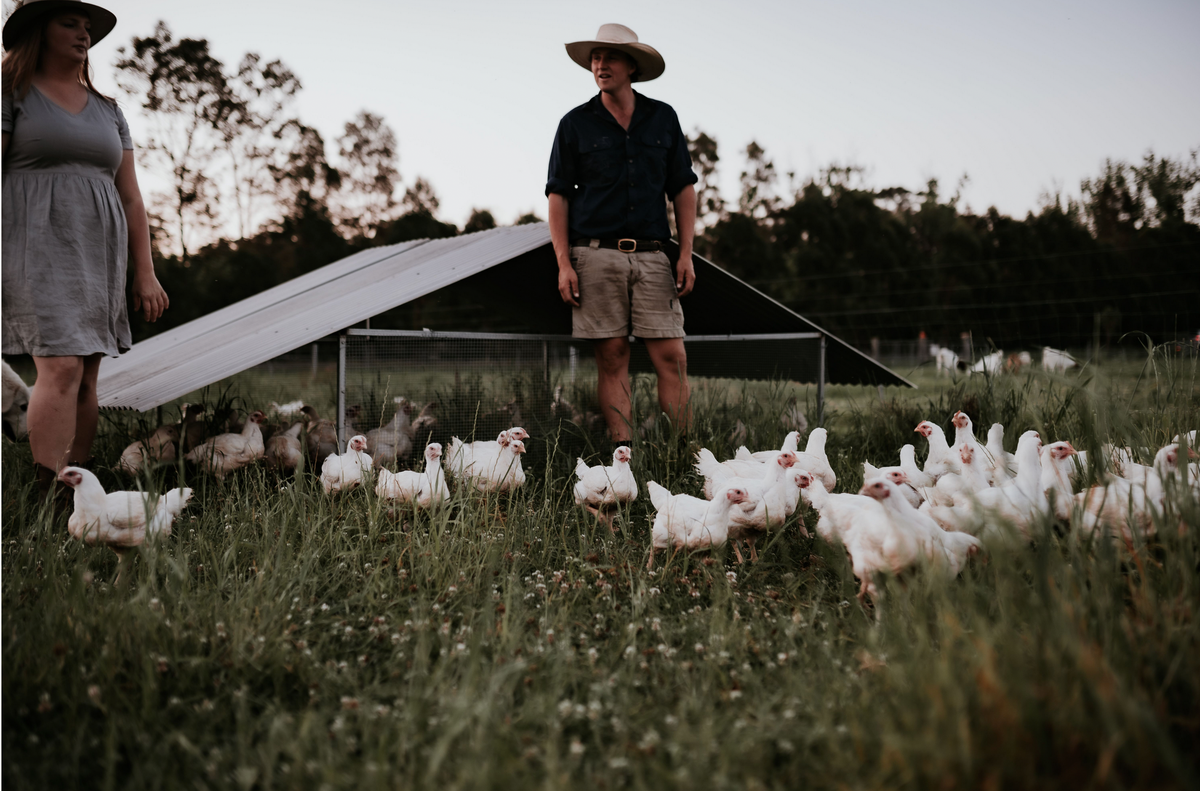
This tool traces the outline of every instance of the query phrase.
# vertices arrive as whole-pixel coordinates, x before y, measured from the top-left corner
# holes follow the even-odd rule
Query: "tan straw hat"
[[[74,12],[88,16],[91,22],[90,33],[90,46],[93,46],[111,32],[116,23],[116,17],[112,12],[100,6],[78,0],[25,0],[19,4],[6,21],[3,28],[3,45],[5,49],[10,49],[17,44],[28,27],[49,14]]]
[[[626,53],[637,63],[638,73],[633,81],[649,81],[661,76],[665,69],[664,58],[653,48],[639,42],[636,33],[627,27],[619,24],[605,24],[600,27],[595,40],[571,42],[565,45],[568,54],[574,62],[591,71],[591,51],[598,47],[606,47]]]

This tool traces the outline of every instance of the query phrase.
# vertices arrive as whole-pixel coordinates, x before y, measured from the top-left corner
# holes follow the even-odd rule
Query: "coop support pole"
[[[817,425],[822,427],[824,414],[825,396],[826,368],[826,336],[821,334],[819,340],[818,370],[817,393]]]
[[[346,347],[347,337],[344,332],[339,335],[337,381],[338,394],[337,399],[337,435],[340,453],[342,452],[346,438],[344,433],[346,398]]]
[[[311,346],[311,377],[314,381],[318,371],[319,359],[318,344],[314,342]]]
[[[547,385],[550,380],[550,369],[548,349],[548,341],[543,341],[543,369],[544,381]]]

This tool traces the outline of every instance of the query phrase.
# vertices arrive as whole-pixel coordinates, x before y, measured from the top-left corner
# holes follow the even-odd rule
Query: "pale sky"
[[[597,91],[590,74],[567,59],[563,43],[593,38],[600,23],[621,22],[662,53],[667,65],[664,76],[636,88],[675,107],[686,133],[700,127],[720,144],[723,192],[734,201],[746,143],[757,139],[782,173],[793,169],[801,178],[835,162],[866,166],[870,185],[919,188],[936,176],[949,194],[963,172],[970,176],[964,202],[977,212],[991,205],[1022,218],[1048,190],[1077,194],[1080,178],[1096,175],[1106,157],[1137,161],[1145,151],[1183,158],[1200,143],[1200,2],[871,2],[666,1],[593,4],[515,0],[508,2],[433,2],[205,0],[196,3],[127,0],[107,5],[118,15],[118,28],[92,50],[98,88],[113,92],[116,48],[165,19],[177,37],[203,37],[231,68],[247,50],[285,61],[304,84],[294,110],[324,135],[331,155],[344,123],[364,108],[383,116],[397,132],[402,180],[429,179],[442,202],[442,218],[462,226],[472,207],[489,208],[503,224],[532,209],[545,218],[544,188],[550,145],[559,118]],[[126,108],[136,139],[143,128],[134,109]]]

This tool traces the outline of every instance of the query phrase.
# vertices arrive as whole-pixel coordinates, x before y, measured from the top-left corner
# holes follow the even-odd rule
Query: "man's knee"
[[[682,377],[686,376],[687,366],[687,355],[682,339],[671,339],[670,341],[656,343],[652,356],[657,372],[661,375],[667,373],[673,373]]]
[[[630,355],[628,340],[623,338],[609,339],[595,344],[595,354],[598,370],[603,375],[620,375],[628,370]]]

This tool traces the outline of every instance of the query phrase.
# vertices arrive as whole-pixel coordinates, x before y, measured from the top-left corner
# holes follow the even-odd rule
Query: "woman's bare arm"
[[[117,172],[115,183],[124,207],[128,227],[129,251],[134,270],[133,285],[133,311],[142,310],[147,321],[155,322],[169,305],[169,299],[154,274],[147,214],[136,176],[133,150],[124,150],[121,164]]]

